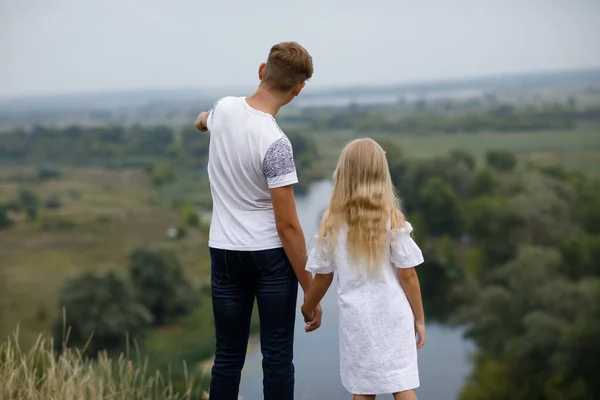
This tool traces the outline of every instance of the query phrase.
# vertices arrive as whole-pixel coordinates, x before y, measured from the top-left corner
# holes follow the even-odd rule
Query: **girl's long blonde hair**
[[[385,152],[378,143],[369,138],[353,140],[342,151],[334,175],[334,187],[330,204],[321,221],[319,238],[321,246],[335,246],[340,229],[346,223],[348,227],[347,247],[354,264],[367,276],[373,276],[379,272],[389,246],[388,229],[388,221],[392,228],[404,226],[404,216],[401,210],[401,205],[393,185]]]

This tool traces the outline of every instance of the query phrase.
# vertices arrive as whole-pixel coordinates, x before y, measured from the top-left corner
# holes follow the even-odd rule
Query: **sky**
[[[417,82],[546,70],[600,67],[600,0],[307,0],[292,2],[272,0],[0,0],[0,97],[147,89],[185,89],[248,86],[258,83],[257,68],[266,59],[270,47],[277,42],[293,40],[303,44],[313,57],[315,72],[309,84],[320,87]]]

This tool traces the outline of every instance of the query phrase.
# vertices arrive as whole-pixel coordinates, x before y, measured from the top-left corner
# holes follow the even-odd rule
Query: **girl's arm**
[[[325,274],[316,274],[308,292],[305,297],[304,303],[301,308],[306,323],[314,320],[314,316],[315,310],[325,295],[332,283],[334,274],[332,273]],[[305,328],[306,333],[316,330],[318,326],[309,324]]]
[[[425,332],[424,313],[420,288],[419,281],[415,268],[403,268],[398,270],[398,275],[400,283],[409,301],[415,318],[415,329],[418,336],[417,348],[421,348],[424,344],[426,335]]]

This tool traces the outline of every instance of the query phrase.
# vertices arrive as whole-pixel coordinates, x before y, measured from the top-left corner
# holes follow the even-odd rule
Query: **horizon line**
[[[490,80],[506,78],[524,78],[539,75],[556,75],[561,74],[595,72],[600,73],[600,65],[561,69],[542,69],[519,72],[495,73],[448,78],[392,82],[388,83],[338,84],[312,86],[308,88],[310,95],[321,94],[332,91],[346,91],[372,89],[395,88],[425,86],[458,83],[466,83],[470,81]],[[0,94],[0,102],[6,103],[16,101],[37,100],[84,96],[110,96],[132,94],[169,93],[174,93],[205,91],[218,91],[248,89],[256,86],[251,84],[229,85],[220,85],[180,87],[129,88],[100,90],[90,90],[66,92],[11,95],[5,96]]]

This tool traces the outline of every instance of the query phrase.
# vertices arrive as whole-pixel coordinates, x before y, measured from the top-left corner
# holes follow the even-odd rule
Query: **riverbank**
[[[322,302],[324,313],[322,327],[314,333],[306,334],[303,329],[304,325],[301,315],[297,313],[295,339],[296,395],[297,399],[313,399],[344,400],[348,398],[348,392],[342,387],[339,372],[338,336],[338,309],[335,282]],[[419,353],[419,360],[421,379],[421,387],[418,392],[422,399],[433,399],[456,400],[465,380],[472,371],[471,356],[475,349],[472,343],[463,337],[464,331],[461,327],[452,327],[440,324],[428,324],[428,340],[426,345]],[[313,183],[306,195],[297,198],[297,206],[300,219],[309,248],[315,243],[309,239],[318,229],[321,216],[328,204],[333,187],[332,181],[326,180]],[[259,399],[262,395],[262,356],[258,349],[248,355],[242,376],[240,394],[247,399]],[[298,304],[302,302],[302,293],[299,293]]]

